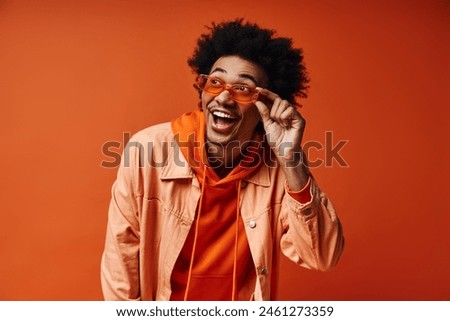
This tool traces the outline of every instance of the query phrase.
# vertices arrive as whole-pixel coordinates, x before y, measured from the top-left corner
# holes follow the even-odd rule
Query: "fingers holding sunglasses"
[[[291,105],[287,100],[282,99],[276,94],[266,89],[261,88],[257,87],[260,94],[258,100],[255,104],[260,111],[265,107],[267,108],[267,112],[263,112],[270,118],[270,120],[275,122],[285,128],[290,128],[292,124],[292,120],[296,119],[301,117],[296,108]],[[269,119],[263,117],[263,122],[267,122]]]
[[[258,110],[261,116],[261,118],[265,126],[268,125],[272,124],[274,121],[271,119],[270,114],[270,108],[272,104],[271,104],[269,100],[265,98],[266,97],[260,93],[262,93],[264,89],[260,88],[257,88],[259,92],[257,100],[254,103]]]
[[[285,100],[281,100],[278,104],[273,106],[272,109],[272,114],[274,114],[273,118],[280,124],[284,127],[286,128],[290,128],[291,126],[291,122],[295,115],[295,108],[291,106],[289,102]]]

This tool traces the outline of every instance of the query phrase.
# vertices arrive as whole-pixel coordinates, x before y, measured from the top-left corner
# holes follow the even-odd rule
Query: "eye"
[[[244,85],[235,85],[237,86],[233,86],[234,90],[240,93],[244,93],[245,94],[250,92],[251,91],[249,87]]]
[[[216,87],[221,87],[223,86],[221,81],[219,79],[213,78],[209,78],[209,82],[211,86]]]

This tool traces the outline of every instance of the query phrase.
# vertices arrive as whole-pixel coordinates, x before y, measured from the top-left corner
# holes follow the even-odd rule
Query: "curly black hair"
[[[217,24],[213,23],[211,27],[207,27],[210,32],[201,35],[197,41],[197,45],[192,56],[188,60],[188,64],[195,74],[209,74],[214,63],[222,56],[236,55],[257,64],[263,68],[269,79],[268,89],[276,93],[282,98],[295,105],[299,105],[295,97],[306,98],[309,80],[306,69],[303,63],[303,51],[299,48],[293,48],[291,38],[275,37],[275,30],[264,29],[253,23],[245,22],[240,18],[235,20]]]

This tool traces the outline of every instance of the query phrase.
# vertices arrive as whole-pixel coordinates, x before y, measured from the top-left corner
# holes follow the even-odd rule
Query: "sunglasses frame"
[[[229,91],[231,99],[237,102],[244,103],[256,102],[259,95],[259,91],[255,88],[249,87],[248,85],[240,84],[227,84],[219,78],[210,76],[205,74],[199,74],[197,77],[195,86],[197,89],[205,91],[211,94],[216,96],[226,90]],[[237,99],[236,96],[237,95],[235,89],[237,87],[245,87],[249,89],[249,99]],[[221,88],[219,87],[215,87],[216,89],[220,89],[220,91],[212,91],[204,88],[209,79],[212,79],[216,81],[221,84]]]

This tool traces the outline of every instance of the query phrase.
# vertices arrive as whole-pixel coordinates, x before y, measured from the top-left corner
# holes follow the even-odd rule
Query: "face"
[[[256,125],[260,119],[260,115],[256,107],[252,102],[244,103],[233,101],[228,90],[225,90],[217,95],[211,94],[205,91],[202,92],[201,101],[204,112],[206,123],[206,141],[210,143],[224,145],[233,141],[237,141],[241,143],[248,142],[252,138]],[[253,88],[258,87],[267,87],[267,77],[263,69],[259,66],[249,61],[236,56],[225,56],[218,59],[212,67],[209,75],[218,78],[227,84],[233,85],[238,84],[243,84]]]

